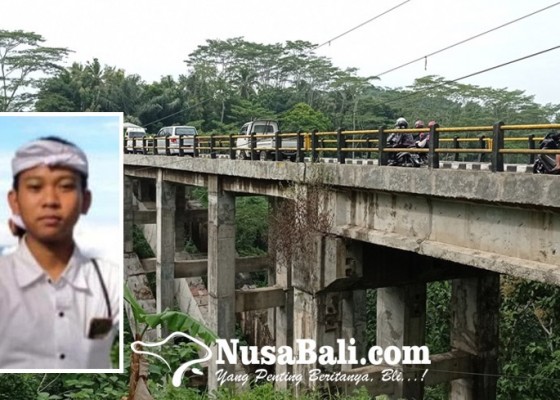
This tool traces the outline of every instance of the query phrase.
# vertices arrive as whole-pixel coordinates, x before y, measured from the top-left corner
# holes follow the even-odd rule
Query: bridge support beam
[[[498,368],[497,359],[498,354],[499,298],[499,274],[492,272],[487,272],[484,276],[477,278],[459,279],[453,280],[452,293],[452,312],[451,345],[453,349],[460,350],[475,356],[474,369],[477,374],[469,379],[459,379],[451,382],[450,399],[460,399],[492,400],[496,399],[496,392]]]
[[[357,242],[351,243],[339,237],[325,236],[316,236],[313,241],[314,249],[311,257],[302,257],[293,266],[293,339],[314,338],[316,350],[322,346],[330,346],[337,351],[340,339],[346,339],[346,345],[355,346],[357,358],[361,358],[365,353],[365,291],[361,290],[352,291],[344,289],[344,285],[336,284],[352,276],[354,278],[362,273],[362,254],[361,245]],[[303,377],[301,384],[294,387],[297,396],[308,389],[319,389],[324,383],[310,380],[310,370],[318,369],[325,373],[331,373],[351,367],[338,365],[321,365],[317,363],[293,366],[293,373]],[[334,354],[338,358],[348,355]],[[292,348],[298,348],[294,340]]]
[[[175,204],[176,213],[175,218],[175,250],[179,252],[184,251],[186,239],[185,231],[186,217],[186,189],[185,185],[176,185]]]
[[[425,345],[426,299],[426,284],[420,283],[396,287],[391,287],[378,289],[377,294],[377,345],[386,348],[390,346],[396,346],[400,348],[404,346]],[[403,375],[408,379],[394,383],[394,393],[389,397],[391,400],[404,398],[409,399],[422,399],[424,390],[421,379],[423,371],[407,372],[408,367],[402,366]],[[418,369],[416,365],[411,367]]]
[[[174,281],[175,259],[175,216],[176,188],[174,184],[164,181],[163,176],[163,170],[159,169],[157,173],[156,188],[156,284],[157,291],[156,304],[156,309],[158,313],[163,311],[168,308],[173,310],[174,306]],[[167,336],[168,332],[160,326],[157,331],[159,337],[163,337]]]
[[[133,193],[132,189],[133,185],[132,178],[125,175],[123,185],[123,214],[124,254],[133,253],[133,225],[134,221],[133,204]]]
[[[235,261],[236,257],[235,246],[235,196],[230,192],[224,191],[222,179],[216,176],[209,176],[208,182],[208,299],[209,327],[222,339],[232,339],[235,335]],[[208,386],[209,392],[219,387],[216,375],[218,369],[226,370],[228,375],[234,373],[235,365],[226,364],[217,366],[214,357],[209,363]]]

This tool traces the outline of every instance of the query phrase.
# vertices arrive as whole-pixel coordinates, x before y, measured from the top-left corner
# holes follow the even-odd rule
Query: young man
[[[29,143],[18,150],[12,161],[13,186],[8,195],[8,201],[14,217],[10,226],[17,225],[23,235],[15,252],[0,258],[0,369],[111,369],[110,350],[114,340],[120,309],[120,272],[117,267],[102,261],[89,258],[80,252],[73,239],[73,230],[81,214],[86,214],[93,198],[87,187],[88,169],[87,158],[83,151],[71,143],[56,137],[47,137]]]

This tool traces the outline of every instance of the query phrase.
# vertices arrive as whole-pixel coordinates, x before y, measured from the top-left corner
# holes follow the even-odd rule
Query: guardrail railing
[[[235,159],[265,160],[270,159],[280,161],[287,159],[297,162],[304,162],[306,158],[312,162],[316,162],[325,157],[335,157],[339,163],[346,163],[347,158],[377,159],[380,165],[388,165],[390,154],[401,152],[427,154],[427,167],[432,168],[439,168],[440,159],[455,161],[462,159],[467,161],[490,162],[490,170],[495,172],[504,170],[504,157],[516,157],[517,164],[522,156],[528,164],[534,163],[536,154],[560,154],[560,150],[550,150],[538,149],[537,145],[549,130],[560,129],[560,124],[507,125],[500,121],[492,126],[448,127],[433,126],[429,129],[387,129],[383,127],[376,130],[345,131],[341,129],[331,132],[320,132],[316,130],[305,132],[239,135],[235,134],[200,135],[193,138],[180,138],[172,145],[167,137],[159,147],[155,138],[147,137],[123,140],[125,152],[158,155],[171,155],[216,158],[220,155]],[[409,147],[405,148],[395,148],[387,145],[387,138],[391,133],[429,134],[428,146],[424,148]]]

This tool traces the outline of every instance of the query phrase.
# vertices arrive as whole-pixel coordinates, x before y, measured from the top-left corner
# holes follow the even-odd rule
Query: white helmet
[[[395,127],[402,128],[400,129],[404,128],[404,129],[408,128],[408,123],[405,118],[401,117],[399,118],[398,118],[395,124]]]

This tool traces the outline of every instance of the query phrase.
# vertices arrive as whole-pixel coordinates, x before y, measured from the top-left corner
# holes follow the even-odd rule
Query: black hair
[[[41,137],[36,140],[50,141],[54,142],[73,147],[78,149],[78,146],[71,142],[67,140],[61,138],[57,136],[48,136],[44,137]],[[88,182],[88,176],[82,172],[78,172],[80,176],[81,184],[82,191],[86,191]],[[13,189],[16,190],[18,189],[20,172],[14,176],[13,181]]]

